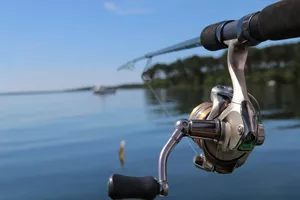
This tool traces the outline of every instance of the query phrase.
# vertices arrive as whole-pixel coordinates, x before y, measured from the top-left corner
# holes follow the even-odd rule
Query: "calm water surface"
[[[187,117],[192,108],[208,98],[209,90],[193,91],[173,91],[159,90],[158,94],[173,117],[168,117],[163,111],[149,90],[120,90],[114,95],[102,97],[86,92],[45,95],[17,96],[0,96],[0,200],[103,200],[108,199],[106,186],[107,178],[114,173],[139,176],[150,175],[157,177],[157,161],[161,149],[173,130],[174,121],[179,118]],[[252,92],[257,96],[265,113],[280,109],[285,114],[275,117],[266,117],[264,124],[266,128],[267,137],[264,145],[255,149],[245,165],[230,175],[219,175],[201,171],[193,166],[192,159],[195,154],[185,139],[177,146],[169,158],[168,171],[170,187],[169,194],[165,199],[231,199],[235,198],[250,199],[300,199],[300,193],[300,141],[298,116],[300,112],[297,103],[300,99],[295,88],[286,87],[273,89],[254,88]],[[118,146],[122,139],[126,140],[126,157],[124,170],[120,165],[118,158]],[[197,151],[201,152],[199,148],[195,147]]]

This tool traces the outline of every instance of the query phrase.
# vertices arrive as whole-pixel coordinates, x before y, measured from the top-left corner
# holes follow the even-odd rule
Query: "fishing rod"
[[[247,42],[248,46],[254,46],[260,43],[268,40],[272,40],[274,41],[299,37],[299,23],[298,8],[299,2],[295,1],[285,0],[268,6],[261,11],[249,14],[238,20],[225,20],[205,27],[199,36],[174,45],[152,52],[148,53],[143,56],[134,59],[119,67],[118,70],[125,69],[131,69],[136,62],[146,59],[150,59],[156,56],[173,52],[199,47],[203,47],[207,50],[211,51],[215,51],[228,48],[228,45],[224,42],[233,39],[238,39],[239,42],[243,43]]]
[[[280,40],[300,37],[300,0],[285,0],[270,5],[258,12],[249,14],[237,20],[228,20],[220,22],[207,26],[201,33],[199,37],[150,53],[129,62],[117,69],[131,68],[138,61],[144,59],[150,59],[155,56],[168,53],[201,46],[210,51],[215,51],[228,48],[227,63],[230,76],[232,83],[232,87],[218,85],[212,88],[211,93],[210,100],[202,103],[193,109],[188,119],[183,119],[176,121],[173,133],[163,148],[160,153],[158,164],[158,179],[150,176],[140,177],[134,177],[115,174],[109,177],[108,184],[108,196],[112,199],[155,199],[156,195],[164,196],[168,196],[167,165],[168,156],[183,137],[189,137],[203,150],[203,154],[196,155],[193,160],[195,167],[208,172],[212,172],[220,174],[231,174],[245,163],[255,147],[263,145],[265,138],[265,130],[262,123],[259,105],[254,97],[248,93],[245,78],[245,70],[249,46],[254,46],[262,42],[269,40]],[[257,110],[252,103],[257,104]]]

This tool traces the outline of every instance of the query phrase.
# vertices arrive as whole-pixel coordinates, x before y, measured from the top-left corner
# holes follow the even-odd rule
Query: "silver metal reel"
[[[259,123],[258,114],[261,120],[261,113],[256,111],[250,100],[251,97],[257,104],[256,100],[252,95],[248,94],[245,79],[244,71],[248,52],[247,45],[239,43],[236,39],[229,42],[228,59],[228,67],[233,86],[233,92],[231,88],[217,86],[212,89],[211,98],[213,105],[210,113],[206,119],[209,120],[214,119],[218,119],[224,122],[224,127],[222,139],[216,143],[216,142],[204,139],[200,140],[199,146],[203,149],[204,155],[199,155],[193,158],[195,166],[204,170],[219,173],[232,173],[237,168],[244,164],[250,154],[255,147],[263,144],[265,137],[265,131],[263,125]],[[227,101],[226,108],[222,105]],[[229,98],[230,103],[227,102]],[[259,110],[259,105],[257,105]]]
[[[161,187],[159,192],[162,197],[168,195],[168,186],[166,169],[167,167],[167,160],[170,153],[183,137],[189,137],[196,141],[200,141],[200,146],[205,154],[194,157],[195,166],[206,171],[222,174],[232,173],[235,169],[243,165],[255,147],[263,144],[265,139],[265,131],[263,125],[259,123],[257,113],[249,98],[246,86],[244,71],[248,52],[246,43],[242,44],[235,40],[230,40],[229,45],[228,58],[227,62],[233,87],[233,92],[231,97],[231,89],[227,87],[217,87],[213,88],[211,96],[213,103],[212,110],[210,115],[204,119],[194,118],[178,120],[175,125],[175,128],[172,135],[161,151],[159,159],[159,182]],[[227,101],[228,105],[221,107],[223,101]]]

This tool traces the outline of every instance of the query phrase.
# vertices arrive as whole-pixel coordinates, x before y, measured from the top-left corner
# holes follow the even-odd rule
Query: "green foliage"
[[[165,64],[161,63],[153,65],[147,72],[152,79],[152,87],[196,87],[206,85],[224,84],[227,85],[231,84],[227,67],[227,51],[223,55],[218,58],[210,57],[202,57],[195,55],[181,60],[177,60],[170,64]],[[250,48],[249,51],[247,63],[246,77],[248,82],[252,84],[265,84],[272,79],[278,83],[291,83],[300,85],[300,81],[298,78],[300,74],[300,43],[294,43],[290,44],[271,46],[260,49],[254,48]]]

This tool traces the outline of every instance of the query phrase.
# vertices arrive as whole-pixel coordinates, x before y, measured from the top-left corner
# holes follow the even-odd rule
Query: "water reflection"
[[[258,85],[251,85],[249,88],[250,93],[257,99],[263,112],[263,119],[294,119],[300,117],[300,109],[298,105],[300,98],[299,88],[292,85],[277,85],[273,87],[264,86]],[[191,89],[155,89],[156,94],[161,100],[167,108],[169,112],[180,115],[185,114],[189,114],[194,107],[205,101],[209,101],[211,88],[207,88]],[[151,107],[152,113],[159,115],[165,115],[164,109],[159,105],[159,101],[156,99],[154,94],[149,90],[145,90],[145,96],[146,104]]]

